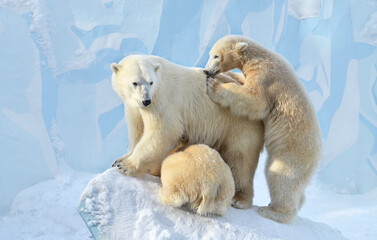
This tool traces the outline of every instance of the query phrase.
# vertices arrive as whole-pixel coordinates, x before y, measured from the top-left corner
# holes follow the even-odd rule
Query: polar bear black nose
[[[207,70],[203,70],[204,73],[208,76],[209,75],[209,71]]]
[[[142,105],[147,106],[151,104],[151,100],[145,100],[141,102],[144,104]]]

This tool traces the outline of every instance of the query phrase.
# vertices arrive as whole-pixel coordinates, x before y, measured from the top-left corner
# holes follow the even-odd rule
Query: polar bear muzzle
[[[147,106],[151,104],[151,100],[145,100],[141,102],[144,104],[142,105]]]
[[[204,73],[209,77],[213,77],[218,74],[219,74],[220,70],[212,71],[207,70],[203,70]]]

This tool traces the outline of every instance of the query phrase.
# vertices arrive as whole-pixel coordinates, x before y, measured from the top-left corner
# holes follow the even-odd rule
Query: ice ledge
[[[182,209],[176,209],[162,205],[158,199],[157,192],[160,186],[159,178],[148,176],[142,179],[127,177],[121,174],[115,169],[110,169],[91,180],[82,194],[78,209],[89,228],[96,239],[214,239],[286,239],[327,240],[346,239],[339,231],[335,230],[324,224],[298,217],[291,225],[280,224],[261,217],[257,213],[257,205],[247,211],[230,208],[225,217],[202,217]]]

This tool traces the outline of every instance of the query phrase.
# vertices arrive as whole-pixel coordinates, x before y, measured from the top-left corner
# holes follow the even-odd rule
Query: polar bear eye
[[[153,85],[153,81],[149,83],[151,84],[149,85]]]
[[[132,83],[134,84],[132,85],[137,86],[137,83],[135,82]]]
[[[214,55],[214,57],[215,59],[219,57],[218,55]]]

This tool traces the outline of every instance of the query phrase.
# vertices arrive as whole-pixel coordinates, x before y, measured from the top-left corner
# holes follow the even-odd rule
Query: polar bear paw
[[[114,166],[117,167],[118,171],[125,175],[130,176],[138,176],[142,175],[142,174],[136,164],[131,161],[127,159],[123,159],[118,163]]]
[[[211,77],[207,77],[206,86],[206,91],[209,97],[215,102],[220,102],[221,100],[220,95],[219,97],[218,91],[222,83],[217,79]]]
[[[231,205],[235,208],[240,209],[248,209],[252,207],[252,200],[248,200],[240,199],[235,196],[232,200],[232,201]]]
[[[274,210],[269,206],[265,206],[267,207],[260,207],[258,210],[259,215],[261,215],[261,216],[272,220],[277,222],[284,223],[289,223],[293,221],[296,215],[297,214],[291,213],[282,213]]]
[[[112,165],[112,167],[115,167],[119,164],[124,160],[124,158],[120,158],[116,160]]]
[[[116,167],[116,165],[117,165],[124,160],[128,158],[131,154],[130,152],[128,153],[127,153],[122,156],[115,161],[112,165],[112,167]]]

